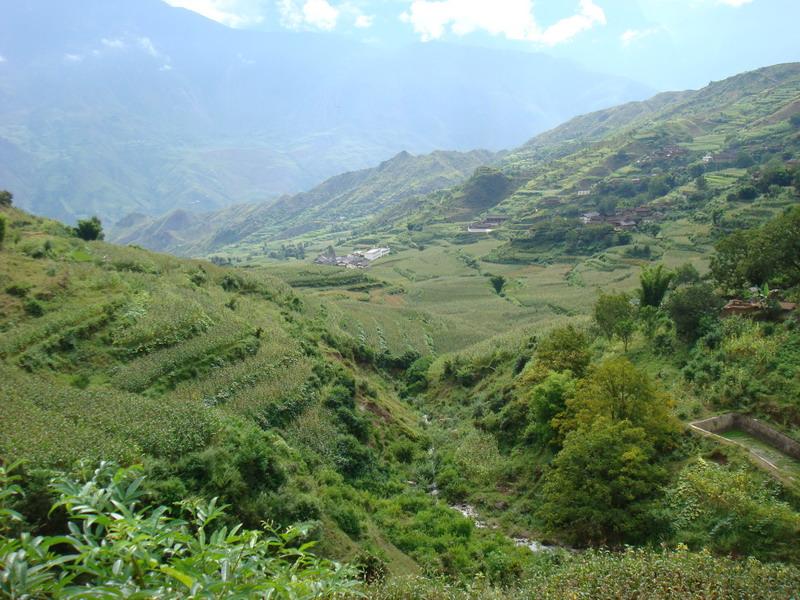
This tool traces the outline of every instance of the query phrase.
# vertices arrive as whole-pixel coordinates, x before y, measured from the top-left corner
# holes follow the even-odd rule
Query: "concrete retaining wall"
[[[702,432],[718,435],[732,429],[740,429],[765,443],[769,444],[790,457],[800,460],[800,443],[773,428],[754,418],[736,413],[728,413],[692,423],[691,427]]]
[[[741,415],[737,415],[736,424],[739,428],[760,440],[773,446],[785,454],[800,461],[800,443],[756,419]]]

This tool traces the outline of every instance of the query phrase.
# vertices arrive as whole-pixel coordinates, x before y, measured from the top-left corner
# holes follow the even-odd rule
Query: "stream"
[[[489,526],[485,521],[481,520],[480,516],[474,506],[464,503],[451,505],[450,508],[460,513],[465,517],[471,520],[476,528],[481,529],[498,529],[498,526]],[[545,552],[551,552],[557,549],[557,546],[546,545],[538,541],[523,537],[509,537],[517,546],[524,546],[534,553]]]

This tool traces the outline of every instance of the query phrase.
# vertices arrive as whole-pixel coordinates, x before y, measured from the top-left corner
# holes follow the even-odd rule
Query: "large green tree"
[[[11,207],[13,200],[13,195],[11,192],[4,190],[0,190],[0,207]]]
[[[692,342],[704,334],[706,330],[705,324],[709,324],[718,318],[722,302],[715,294],[713,288],[708,284],[702,283],[679,288],[671,293],[665,305],[666,310],[675,323],[677,333],[685,340]]]
[[[524,433],[526,441],[540,447],[550,446],[555,448],[559,446],[559,438],[554,419],[566,409],[566,402],[575,392],[576,381],[569,372],[559,373],[551,372],[543,382],[533,388],[530,394],[528,420],[528,426]]]
[[[796,206],[761,227],[753,230],[735,232],[722,240],[715,247],[716,252],[711,259],[710,266],[713,278],[725,293],[735,294],[752,285],[759,286],[766,284],[787,288],[800,285],[800,207]]]
[[[614,423],[626,421],[635,426],[643,428],[658,447],[668,449],[673,443],[680,426],[671,413],[672,399],[660,391],[645,372],[637,368],[627,358],[611,358],[599,364],[582,380],[575,393],[566,403],[566,410],[557,420],[561,432],[566,435],[573,430],[588,426],[596,420],[604,418]]]
[[[547,473],[542,491],[543,501],[536,513],[550,532],[574,545],[614,545],[645,540],[653,527],[649,500],[656,496],[665,479],[665,471],[655,463],[656,451],[647,431],[626,421],[616,422],[602,416],[590,424],[571,432]]]

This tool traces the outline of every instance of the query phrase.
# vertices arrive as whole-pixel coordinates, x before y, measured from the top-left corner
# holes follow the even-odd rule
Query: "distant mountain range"
[[[403,152],[373,168],[350,172],[331,178],[308,192],[263,203],[234,206],[211,213],[196,213],[179,208],[161,217],[153,218],[136,212],[119,221],[111,230],[111,239],[120,244],[133,244],[185,256],[204,256],[227,245],[247,239],[251,243],[265,243],[288,238],[312,231],[336,229],[337,224],[348,230],[357,223],[412,198],[422,198],[430,192],[451,187],[469,178],[476,168],[496,161],[500,156],[487,151],[474,151],[466,153],[438,151],[427,155],[416,156]]]
[[[405,150],[416,154],[441,149],[508,148],[575,115],[650,95],[645,85],[589,72],[569,62],[537,54],[430,43],[390,49],[353,43],[333,35],[255,32],[230,29],[188,11],[168,6],[159,0],[28,0],[4,5],[0,31],[0,187],[13,190],[22,208],[68,221],[95,213],[108,222],[134,212],[157,216],[175,208],[206,211],[304,190],[335,174],[365,168]]]
[[[800,111],[800,64],[792,63],[745,73],[694,91],[664,93],[642,102],[634,102],[577,117],[509,152],[436,153],[416,157],[403,153],[377,167],[335,177],[309,192],[275,201],[231,208],[211,214],[196,214],[178,210],[156,219],[134,214],[117,225],[111,236],[117,241],[190,256],[205,256],[217,252],[239,255],[261,252],[264,247],[302,235],[335,233],[343,239],[426,227],[434,223],[467,222],[489,212],[508,216],[504,234],[529,245],[534,223],[561,216],[576,217],[583,210],[594,210],[600,198],[632,202],[638,197],[645,201],[657,192],[647,190],[649,178],[666,174],[672,178],[665,195],[688,176],[689,164],[700,162],[705,155],[742,153],[758,161],[796,158],[800,135],[788,119]],[[622,196],[613,190],[627,180],[638,182]],[[513,240],[507,249],[507,259],[516,260]],[[606,191],[587,195],[593,188]]]

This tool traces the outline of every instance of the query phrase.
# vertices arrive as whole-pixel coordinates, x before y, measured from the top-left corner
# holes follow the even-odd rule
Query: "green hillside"
[[[162,243],[173,252],[209,253],[215,260],[187,259],[108,242],[12,207],[10,194],[0,194],[0,596],[81,597],[105,584],[111,597],[252,597],[270,588],[275,597],[464,598],[790,598],[800,586],[800,459],[792,449],[800,440],[800,65],[780,65],[686,92],[581,117],[507,154],[401,155],[375,169],[343,175],[298,198],[202,218],[180,211],[155,224],[133,215],[124,224],[128,242]],[[329,246],[339,254],[379,246],[392,250],[363,270],[311,264]],[[732,413],[740,420],[717,435],[702,435],[695,422]],[[490,217],[501,218],[489,233],[469,233],[467,226]],[[743,419],[756,419],[780,444],[746,430]]]

